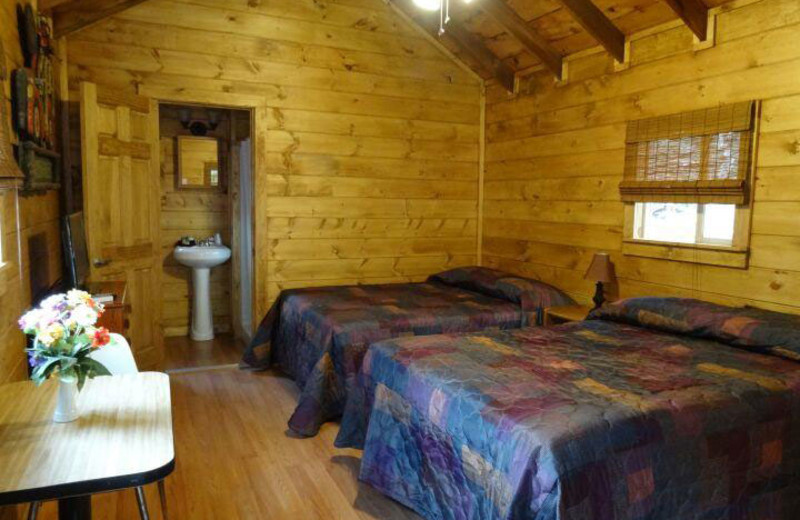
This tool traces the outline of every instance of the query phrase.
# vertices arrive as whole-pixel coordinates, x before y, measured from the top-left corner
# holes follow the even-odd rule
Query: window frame
[[[729,240],[710,238],[706,238],[704,233],[705,229],[705,216],[706,206],[713,203],[696,203],[690,202],[684,204],[697,204],[696,220],[694,232],[694,242],[689,242],[658,240],[644,238],[647,221],[647,213],[642,205],[651,204],[659,204],[656,202],[640,202],[634,203],[634,230],[631,238],[637,242],[677,244],[682,244],[688,246],[708,246],[726,248],[730,248],[734,247],[736,236],[736,227],[740,216],[734,209],[733,237]],[[669,203],[664,204],[680,204],[682,203]]]
[[[734,233],[731,245],[722,245],[706,243],[687,243],[649,240],[636,238],[636,216],[635,203],[624,203],[624,225],[622,245],[622,251],[624,255],[671,260],[694,263],[746,269],[748,265],[750,236],[751,204],[743,205],[736,205],[735,213]]]
[[[743,204],[736,204],[733,239],[729,245],[709,243],[688,243],[646,240],[636,238],[636,202],[682,202],[702,204],[707,203],[718,203],[693,200],[651,200],[623,201],[624,212],[622,250],[624,255],[677,261],[742,269],[747,269],[749,265],[749,252],[751,233],[752,208],[754,199],[756,166],[760,134],[761,108],[761,101],[755,99],[752,117],[751,139],[749,143],[749,162],[747,168],[745,181],[747,187]],[[698,225],[697,233],[701,233],[702,226]]]
[[[12,254],[18,256],[20,244],[12,242],[18,239],[17,223],[19,216],[17,193],[18,183],[13,180],[0,178],[0,295],[5,294],[9,283],[14,275],[9,273],[15,272],[19,258],[11,257]]]

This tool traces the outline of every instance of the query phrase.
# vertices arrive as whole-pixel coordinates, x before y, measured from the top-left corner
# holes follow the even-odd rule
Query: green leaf
[[[48,368],[59,361],[58,358],[46,358],[46,360],[35,368],[32,374],[32,376],[38,377],[42,375]]]
[[[78,354],[83,346],[84,345],[79,342],[75,342],[71,347],[71,356],[76,358]]]
[[[102,364],[94,359],[89,357],[87,357],[80,362],[81,366],[85,367],[89,373],[91,377],[100,376],[111,375],[110,371]]]
[[[63,355],[58,358],[61,360],[61,370],[65,372],[70,370],[76,365],[77,361],[75,358],[68,356],[63,356]]]
[[[85,383],[86,377],[86,372],[83,370],[76,370],[77,375],[78,379],[77,386],[79,392],[82,390]]]
[[[48,359],[34,369],[31,378],[37,385],[41,385],[49,376],[56,367],[57,367],[59,360],[58,358],[46,358]]]
[[[83,359],[90,354],[92,350],[90,346],[91,345],[82,345],[74,352],[74,357],[79,360]]]

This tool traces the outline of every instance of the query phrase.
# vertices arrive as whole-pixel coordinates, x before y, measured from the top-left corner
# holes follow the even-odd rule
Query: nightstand
[[[544,326],[551,326],[576,321],[580,321],[584,320],[592,308],[591,306],[575,305],[570,306],[565,306],[549,307],[544,309]]]
[[[112,294],[115,301],[104,303],[105,311],[98,321],[96,325],[106,327],[110,332],[117,333],[127,337],[128,323],[128,317],[130,310],[130,305],[127,301],[127,283],[124,281],[102,281],[98,282],[90,282],[86,284],[86,290],[92,294]]]

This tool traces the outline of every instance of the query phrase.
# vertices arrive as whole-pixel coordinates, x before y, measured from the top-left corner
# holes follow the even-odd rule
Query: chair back
[[[112,333],[110,343],[101,348],[96,350],[90,354],[92,358],[105,366],[109,371],[113,375],[134,374],[139,372],[129,344],[124,337],[116,333]]]

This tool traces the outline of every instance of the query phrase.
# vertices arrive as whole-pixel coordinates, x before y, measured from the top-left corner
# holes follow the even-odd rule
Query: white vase
[[[54,422],[63,423],[74,421],[78,418],[79,412],[77,402],[78,393],[77,382],[77,378],[73,376],[59,377],[59,384],[56,407],[53,418]]]

